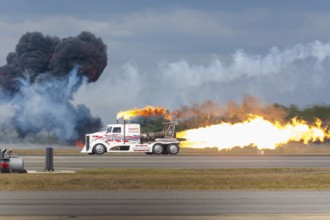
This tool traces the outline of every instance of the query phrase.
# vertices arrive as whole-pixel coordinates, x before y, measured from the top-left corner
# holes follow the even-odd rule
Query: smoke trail
[[[296,104],[301,107],[308,105],[322,103],[329,103],[328,88],[330,81],[330,44],[317,41],[306,44],[299,44],[282,49],[274,47],[264,54],[251,54],[243,50],[238,50],[225,60],[214,55],[207,64],[198,64],[183,60],[172,62],[162,61],[154,71],[146,71],[136,65],[126,64],[123,68],[123,73],[118,75],[130,75],[133,71],[137,76],[128,80],[121,77],[111,78],[110,86],[117,86],[117,93],[125,93],[127,89],[135,96],[126,97],[126,102],[133,106],[151,105],[156,106],[162,105],[172,110],[184,105],[190,105],[194,103],[202,103],[209,99],[224,105],[229,101],[240,103],[245,93],[255,97],[259,97],[266,103],[280,103],[285,105]],[[128,82],[132,82],[133,87],[118,87]],[[120,110],[120,107],[113,106],[113,108]]]
[[[7,65],[0,67],[0,107],[3,111],[0,114],[0,135],[2,141],[13,142],[20,140],[26,140],[30,142],[44,143],[55,142],[65,143],[72,142],[83,137],[85,133],[97,130],[102,126],[101,119],[92,117],[88,108],[83,105],[74,106],[72,103],[73,95],[82,84],[90,82],[95,82],[99,77],[106,66],[107,62],[106,46],[100,38],[96,38],[92,33],[87,32],[83,32],[76,37],[72,37],[61,39],[55,37],[45,36],[38,32],[24,34],[19,41],[14,52],[8,54],[7,59]]]
[[[180,122],[181,126],[187,128],[194,128],[216,124],[224,122],[235,123],[245,121],[252,117],[250,115],[257,115],[271,122],[279,121],[278,122],[287,122],[288,111],[287,113],[284,108],[278,105],[274,104],[267,105],[260,100],[254,97],[248,95],[244,95],[242,103],[238,104],[230,100],[226,105],[221,105],[215,101],[209,100],[199,104],[194,104],[190,106],[185,105],[178,109],[171,112],[173,119]]]

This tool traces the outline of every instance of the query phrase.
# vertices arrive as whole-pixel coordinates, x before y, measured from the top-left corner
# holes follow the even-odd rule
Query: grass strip
[[[316,144],[311,144],[306,145],[299,143],[295,144],[288,144],[282,147],[278,147],[274,150],[272,149],[267,149],[260,151],[255,147],[246,147],[242,148],[238,147],[235,147],[231,149],[224,149],[220,151],[216,147],[211,148],[199,149],[187,148],[181,147],[179,154],[181,156],[225,156],[238,155],[243,156],[264,154],[265,155],[322,155],[320,156],[330,155],[330,143]],[[7,147],[14,149],[14,153],[18,155],[24,156],[28,156],[45,155],[45,148],[48,146],[40,146],[36,148],[22,147],[21,148]],[[81,149],[73,146],[68,146],[64,147],[54,147],[54,156],[71,156],[75,155],[80,156],[88,156],[88,154],[84,154],[80,153]],[[139,152],[139,153],[118,152],[114,153],[110,153],[104,154],[108,156],[129,155],[139,155],[144,156],[144,153]]]
[[[57,173],[35,174],[1,174],[0,183],[0,191],[102,191],[125,190],[138,190],[136,191],[153,190],[330,190],[330,169],[316,168],[298,168],[266,168],[264,169],[107,169],[85,170],[80,171],[74,174]]]

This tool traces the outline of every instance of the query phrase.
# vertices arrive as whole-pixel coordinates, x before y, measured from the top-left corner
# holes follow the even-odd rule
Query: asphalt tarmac
[[[29,216],[33,219],[89,219],[101,220],[106,219],[121,220],[142,219],[149,220],[153,219],[184,220],[188,219],[197,220],[240,220],[254,219],[259,220],[263,219],[308,220],[314,219],[321,220],[330,219],[330,191],[191,191],[169,192],[140,192],[121,191],[117,192],[0,192],[0,220],[21,220]],[[161,168],[256,168],[279,167],[330,167],[330,156],[179,156],[148,156],[144,155],[138,156],[126,156],[104,155],[102,156],[58,156],[54,157],[55,170],[76,170],[90,168],[150,168],[154,167]],[[43,170],[45,166],[45,156],[24,156],[26,170]]]
[[[209,168],[326,168],[330,167],[330,156],[179,156],[158,156],[152,155],[148,156],[143,154],[139,156],[119,156],[106,154],[108,155],[96,156],[54,156],[54,168],[58,170],[77,170],[89,168],[198,168],[202,169]],[[45,166],[45,156],[24,156],[25,166],[26,170],[44,170]]]
[[[121,191],[119,192],[0,192],[0,212],[2,216],[73,216],[172,216],[248,216],[257,215],[262,216],[279,215],[283,216],[288,215],[296,215],[300,216],[309,215],[322,215],[330,216],[330,191],[188,191],[166,192],[139,192]]]

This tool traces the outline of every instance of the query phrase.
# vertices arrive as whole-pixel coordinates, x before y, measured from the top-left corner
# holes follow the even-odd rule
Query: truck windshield
[[[111,133],[112,127],[108,127],[106,131],[106,133]]]

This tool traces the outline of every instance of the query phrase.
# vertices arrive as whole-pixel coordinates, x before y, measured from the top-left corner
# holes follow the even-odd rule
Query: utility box
[[[53,148],[46,148],[46,156],[45,171],[54,171],[53,155]]]
[[[23,158],[12,154],[13,150],[11,149],[0,149],[0,173],[13,173],[11,172],[20,173],[26,173],[26,171],[24,168],[24,162]]]

